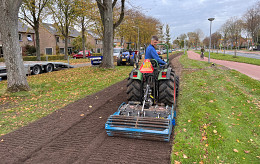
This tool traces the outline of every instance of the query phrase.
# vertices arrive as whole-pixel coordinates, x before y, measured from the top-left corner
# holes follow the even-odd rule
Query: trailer
[[[27,61],[25,62],[24,63],[24,68],[25,66],[24,72],[25,70],[24,74],[29,75],[35,75],[43,73],[51,72],[60,68],[74,68],[74,67],[66,63],[60,62],[36,61]],[[7,69],[4,63],[0,63],[0,77],[4,77],[7,76]]]

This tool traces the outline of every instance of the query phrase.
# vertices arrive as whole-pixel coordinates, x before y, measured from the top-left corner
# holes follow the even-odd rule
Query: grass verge
[[[7,86],[6,81],[0,81],[0,135],[6,134],[14,130],[49,114],[67,105],[68,104],[73,102],[86,96],[102,90],[107,87],[128,77],[129,72],[133,69],[129,66],[122,66],[120,67],[115,67],[115,69],[102,69],[95,67],[83,67],[79,68],[69,69],[42,74],[28,77],[28,81],[32,91],[26,92],[22,92],[10,94],[11,93],[5,93],[6,87]]]
[[[260,145],[259,135],[260,129],[259,119],[260,113],[260,82],[252,79],[245,75],[233,70],[227,70],[220,66],[212,67],[207,63],[188,59],[187,55],[183,55],[180,60],[184,67],[182,75],[180,95],[178,101],[177,126],[175,128],[175,137],[171,155],[172,163],[255,163],[259,163],[260,159],[259,147]]]
[[[236,62],[245,63],[256,65],[260,65],[260,59],[249,58],[240,56],[236,56],[236,57],[232,55],[219,53],[218,54],[216,53],[211,52],[210,54],[210,58],[215,59],[221,60],[232,61]],[[204,53],[205,57],[208,57],[209,53],[207,52]],[[199,51],[195,51],[196,53],[201,54],[201,52]]]
[[[90,62],[90,59],[86,58],[87,59],[76,59],[70,58],[69,60],[69,64],[72,65],[84,63],[86,63]],[[68,63],[68,60],[54,60],[51,62],[61,62]]]

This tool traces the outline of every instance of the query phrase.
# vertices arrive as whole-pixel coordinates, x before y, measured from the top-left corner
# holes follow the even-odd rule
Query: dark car
[[[80,52],[74,55],[73,56],[74,59],[83,58],[83,51],[80,51]],[[92,56],[92,52],[91,51],[85,50],[86,54],[86,57],[88,57]]]

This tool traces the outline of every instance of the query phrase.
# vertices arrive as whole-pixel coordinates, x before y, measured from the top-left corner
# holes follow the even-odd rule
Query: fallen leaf
[[[250,139],[251,142],[254,140]]]
[[[238,139],[235,141],[240,142]]]
[[[207,140],[207,137],[205,136],[202,137],[203,140]]]
[[[208,144],[205,144],[206,147],[208,147]]]
[[[249,153],[251,151],[244,150],[245,153]]]
[[[184,159],[189,158],[184,154],[183,154],[183,158],[186,158]]]
[[[215,101],[211,100],[208,102],[212,103]]]
[[[2,142],[5,140],[1,139],[1,143]]]
[[[234,152],[238,152],[238,150],[237,149],[233,149]]]
[[[187,131],[184,127],[183,131],[186,132]]]
[[[215,130],[213,130],[213,133],[217,133],[217,131]]]
[[[103,117],[100,116],[99,118],[101,119]]]
[[[83,114],[80,115],[81,117],[85,115]]]
[[[177,156],[179,155],[179,152],[177,152],[173,153]]]
[[[174,163],[175,164],[181,164],[181,162],[175,160]]]
[[[188,122],[191,122],[191,120],[188,120]]]
[[[199,164],[203,164],[203,161],[200,161]]]
[[[249,99],[248,101],[247,99],[247,103],[250,103]]]
[[[92,108],[91,104],[89,107],[90,108]]]

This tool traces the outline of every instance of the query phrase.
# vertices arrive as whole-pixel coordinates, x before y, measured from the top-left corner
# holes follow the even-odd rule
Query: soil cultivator
[[[156,60],[150,59],[152,60],[146,59],[138,69],[138,63],[135,63],[135,67],[130,74],[127,85],[128,103],[122,103],[121,105],[115,113],[109,117],[105,125],[108,136],[119,136],[142,139],[147,139],[163,141],[169,141],[171,136],[172,128],[175,124],[176,110],[176,98],[178,91],[179,79],[169,65],[168,50],[168,46],[163,44],[159,44],[167,47],[167,65],[163,66],[159,65]]]

